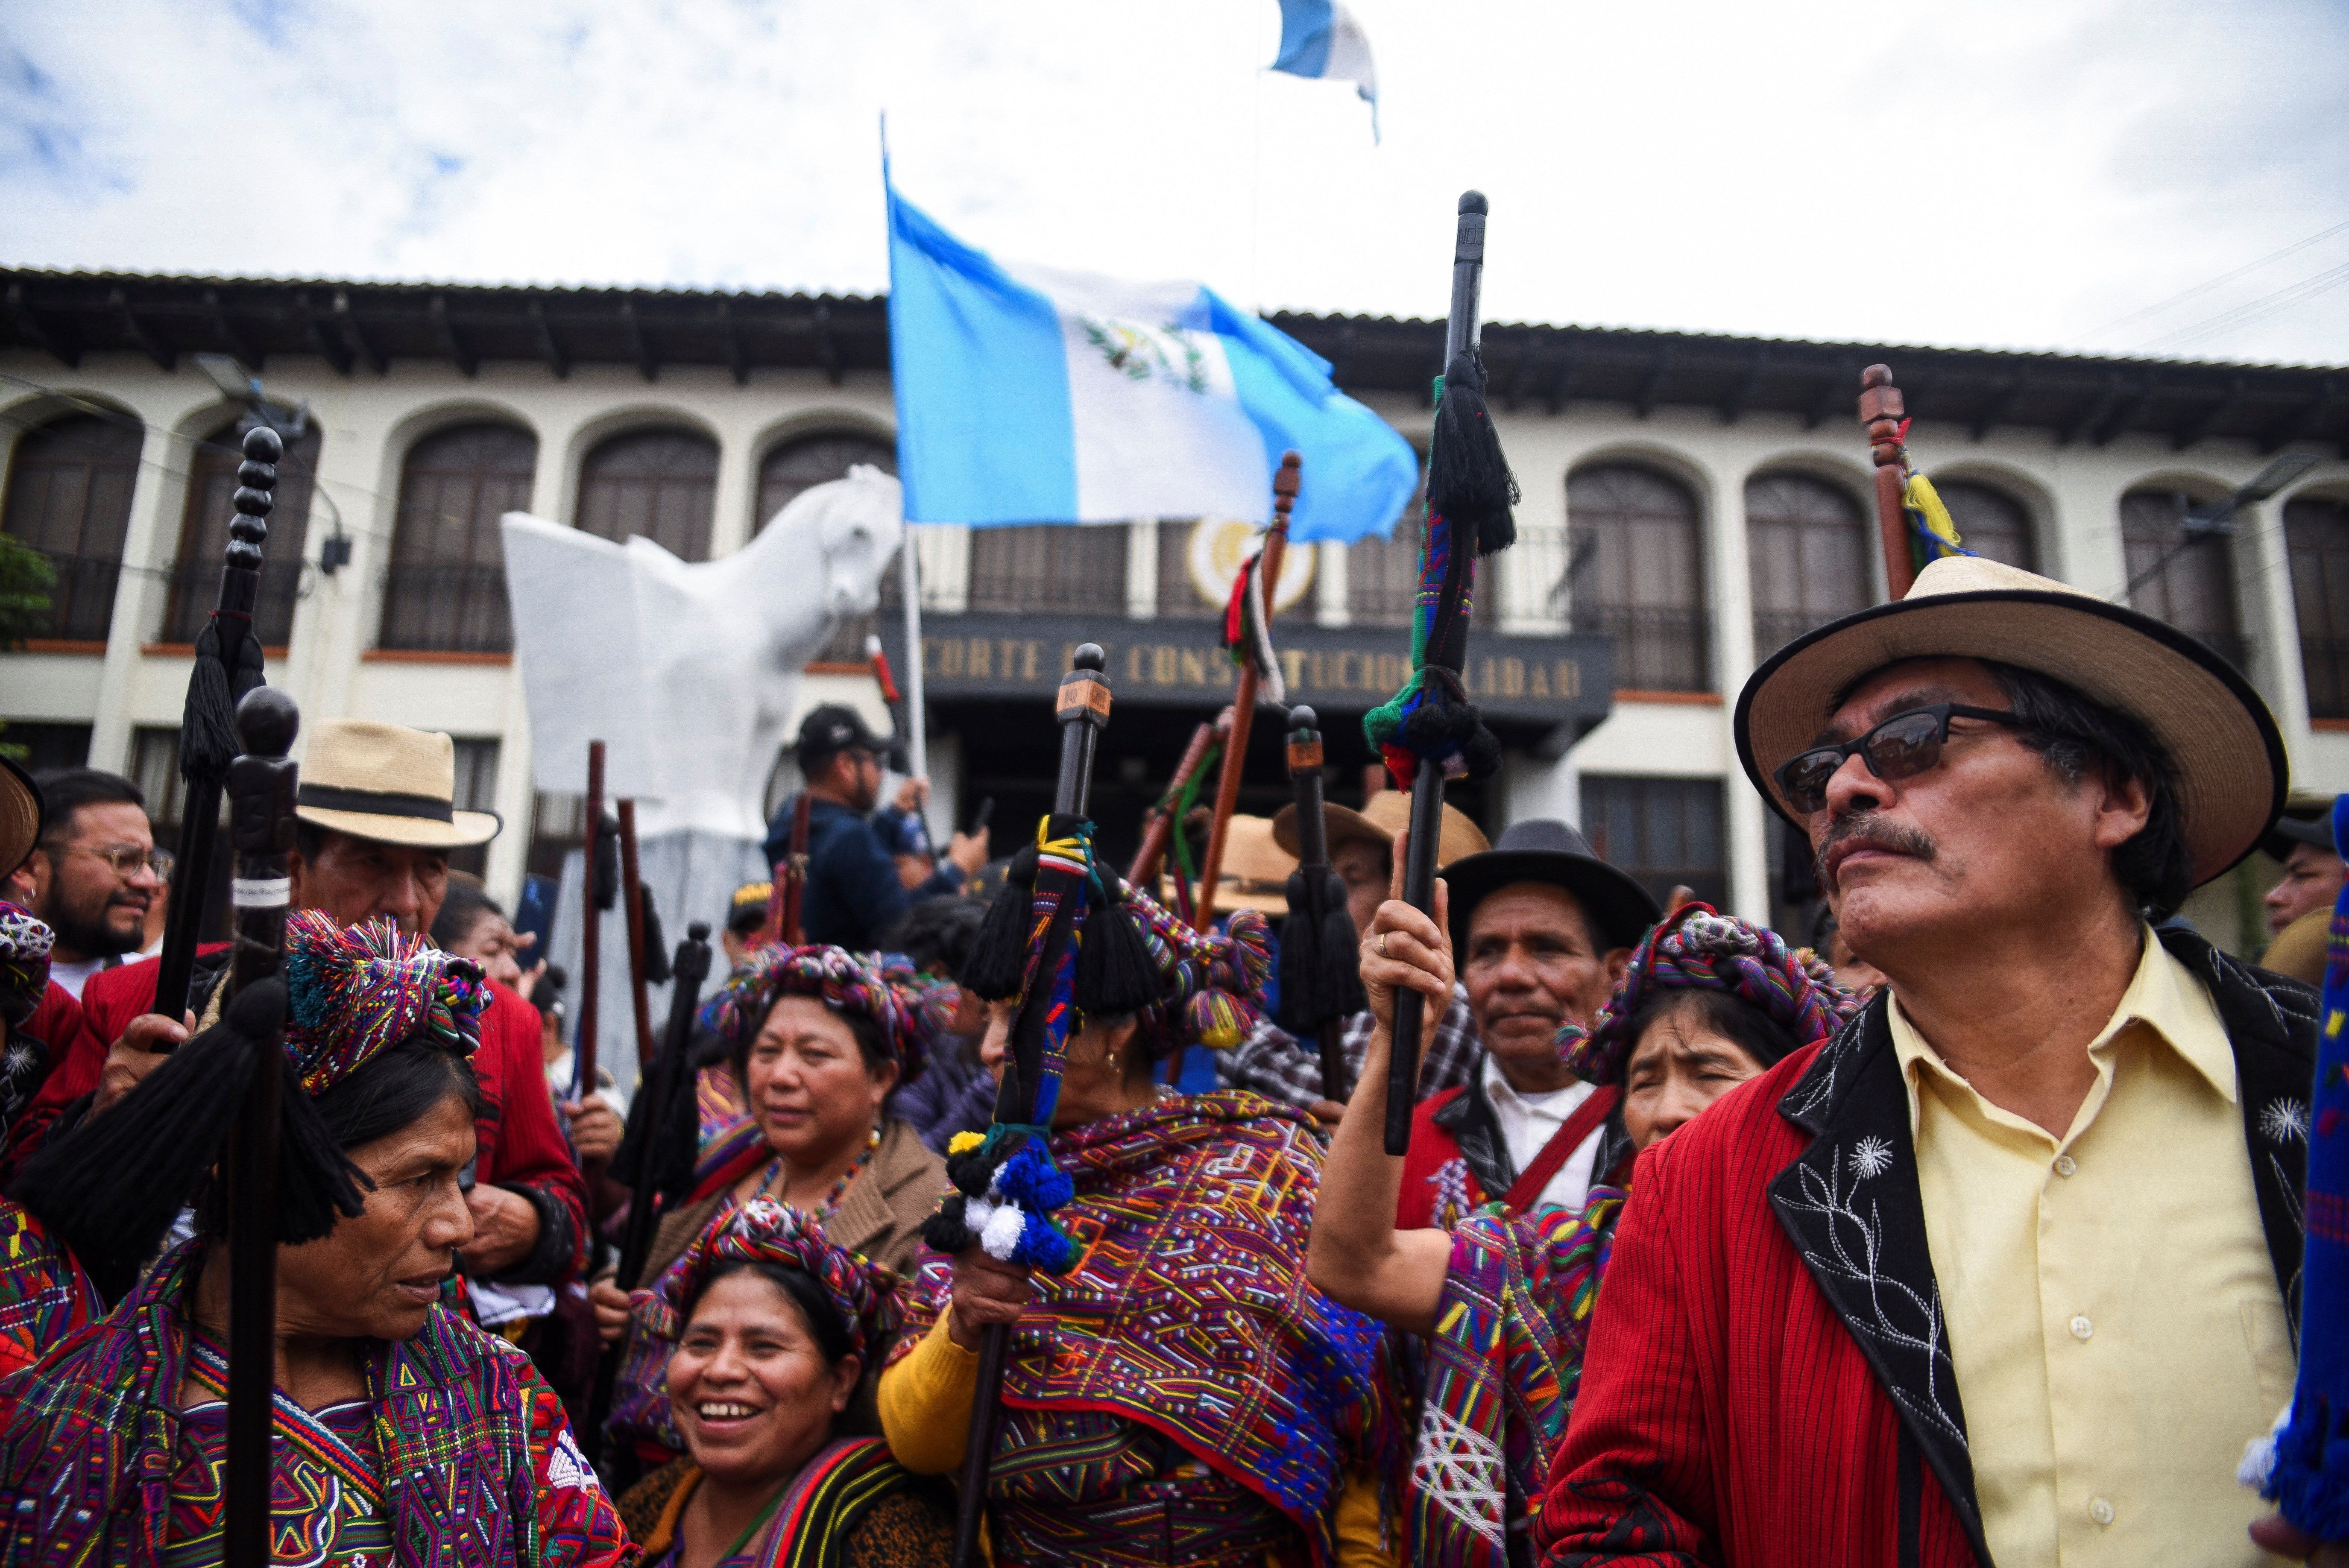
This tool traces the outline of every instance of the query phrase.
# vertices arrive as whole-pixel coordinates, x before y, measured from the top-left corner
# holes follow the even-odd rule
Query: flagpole
[[[913,525],[907,522],[901,549],[900,564],[905,634],[905,686],[908,757],[911,772],[917,777],[927,778],[924,678],[919,597],[919,574]]]

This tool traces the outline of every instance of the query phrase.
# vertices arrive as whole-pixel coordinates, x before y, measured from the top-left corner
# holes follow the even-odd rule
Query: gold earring
[[[1114,1076],[1120,1075],[1121,1071],[1119,1058],[1115,1051],[1112,1050],[1107,1055],[1106,1060],[1107,1069]]]

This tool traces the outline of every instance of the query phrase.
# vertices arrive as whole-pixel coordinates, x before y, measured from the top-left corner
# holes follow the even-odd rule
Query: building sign
[[[1218,643],[1218,621],[982,615],[926,615],[921,630],[926,700],[1028,697],[1048,702],[1079,643],[1098,642],[1109,655],[1107,673],[1117,702],[1208,709],[1232,701],[1238,670]],[[1506,636],[1472,630],[1464,677],[1467,691],[1502,739],[1557,757],[1611,709],[1614,644],[1609,635]],[[1390,698],[1409,674],[1409,633],[1402,627],[1324,628],[1299,620],[1275,620],[1273,639],[1291,704],[1309,704],[1324,716],[1362,713]],[[905,668],[903,622],[885,616],[881,633],[895,667]]]

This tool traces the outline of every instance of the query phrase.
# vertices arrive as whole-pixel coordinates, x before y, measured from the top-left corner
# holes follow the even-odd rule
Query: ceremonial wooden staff
[[[1302,705],[1290,708],[1287,758],[1297,815],[1299,864],[1289,879],[1289,912],[1283,924],[1279,954],[1281,985],[1278,1025],[1294,1037],[1318,1042],[1323,1099],[1342,1103],[1350,1099],[1351,1086],[1342,1047],[1343,1021],[1367,1005],[1360,979],[1358,942],[1346,903],[1344,887],[1330,866],[1323,795],[1324,748],[1314,709]]]
[[[1218,741],[1228,738],[1234,714],[1228,707],[1213,721],[1199,724],[1181,758],[1165,791],[1147,814],[1141,847],[1127,871],[1126,881],[1146,887],[1154,885],[1180,816],[1180,803],[1192,780],[1206,765]]]
[[[227,1568],[264,1568],[273,1560],[270,1524],[273,1459],[275,1271],[278,1228],[277,1195],[283,1089],[281,1016],[266,1045],[267,1059],[251,1076],[224,1161],[231,1219],[223,1557]],[[294,843],[297,768],[286,758],[299,725],[294,699],[264,686],[249,692],[236,707],[236,728],[243,749],[226,770],[236,860],[233,886],[235,925],[230,979],[234,992],[274,976],[280,969],[290,886],[287,855]]]
[[[877,634],[867,634],[864,645],[865,653],[886,711],[891,717],[893,763],[902,769],[911,769],[911,746],[905,701],[898,686],[881,639]]]
[[[807,869],[812,803],[804,778],[800,789],[793,798],[786,858],[773,866],[768,920],[761,934],[761,945],[778,942],[793,948],[802,945],[803,897]]]
[[[584,852],[580,1008],[574,1040],[575,1098],[583,1098],[595,1088],[597,1078],[601,943],[600,861],[605,767],[605,742],[592,739],[589,748],[585,830],[583,843]]]
[[[185,784],[174,887],[155,975],[155,1012],[177,1021],[185,1012],[207,896],[223,780],[240,746],[233,717],[242,697],[264,683],[263,652],[252,627],[283,441],[267,425],[257,425],[242,438],[243,456],[216,604],[194,645],[194,656],[178,742],[179,764]]]
[[[1858,403],[1859,418],[1867,429],[1875,465],[1875,490],[1889,598],[1896,602],[1905,597],[1915,579],[1916,568],[1905,495],[1905,400],[1889,367],[1878,363],[1864,369]]]
[[[659,1217],[661,1190],[675,1151],[665,1146],[665,1136],[675,1124],[675,1100],[694,1092],[694,1075],[688,1058],[694,1020],[712,959],[708,923],[692,922],[672,961],[673,985],[669,1012],[658,1055],[647,1061],[639,1108],[632,1108],[630,1136],[635,1164],[628,1177],[631,1197],[621,1241],[616,1282],[624,1292],[640,1285]],[[592,1397],[586,1439],[600,1452],[613,1398],[617,1368],[626,1350],[626,1340],[601,1352]]]
[[[640,877],[634,799],[623,799],[616,803],[622,867],[622,891],[627,943],[633,1016],[639,1071],[652,1055],[653,1040],[648,995],[643,883]],[[595,1085],[591,1080],[581,1085],[582,1096],[594,1090]]]
[[[1225,749],[1209,837],[1199,881],[1196,907],[1204,918],[1212,920],[1212,901],[1243,774],[1260,677],[1253,645],[1240,666],[1229,740]],[[1285,453],[1274,480],[1275,514],[1262,548],[1257,577],[1268,635],[1286,549],[1290,515],[1299,491],[1300,454],[1292,449]]]
[[[1056,702],[1056,717],[1062,728],[1062,743],[1052,810],[1054,817],[1086,817],[1098,735],[1110,717],[1111,696],[1103,648],[1089,642],[1074,650],[1071,670],[1062,677]],[[1065,913],[1048,923],[1040,949],[1009,1034],[1011,1045],[992,1119],[997,1127],[1029,1128],[1035,1124],[1041,1081],[1036,1060],[1022,1060],[1040,1036],[1052,1002],[1055,975],[1075,935],[1072,918]],[[954,1557],[955,1568],[976,1568],[980,1561],[978,1540],[1011,1331],[1008,1326],[994,1323],[982,1328],[968,1437],[962,1477]]]
[[[1447,769],[1479,777],[1498,766],[1497,745],[1467,699],[1462,676],[1476,558],[1506,547],[1515,538],[1509,508],[1516,494],[1483,398],[1478,312],[1488,202],[1481,193],[1470,191],[1459,199],[1444,377],[1439,381],[1429,459],[1420,576],[1413,608],[1414,669],[1402,692],[1365,719],[1366,733],[1381,747],[1391,772],[1409,780],[1413,791],[1402,895],[1413,907],[1431,914]],[[1391,1156],[1407,1153],[1419,1071],[1423,1009],[1414,995],[1399,996],[1394,1011],[1384,1148]]]

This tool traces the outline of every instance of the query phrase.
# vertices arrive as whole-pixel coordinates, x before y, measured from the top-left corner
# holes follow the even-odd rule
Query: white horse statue
[[[868,614],[877,603],[879,581],[905,533],[900,482],[872,466],[856,465],[845,479],[812,487],[792,501],[741,551],[707,562],[686,562],[641,535],[622,545],[519,511],[502,519],[514,634],[527,698],[538,789],[576,794],[583,789],[589,740],[607,742],[606,797],[637,799],[642,837],[693,829],[753,842],[763,836],[762,794],[793,709],[805,664],[826,644],[840,618]]]

